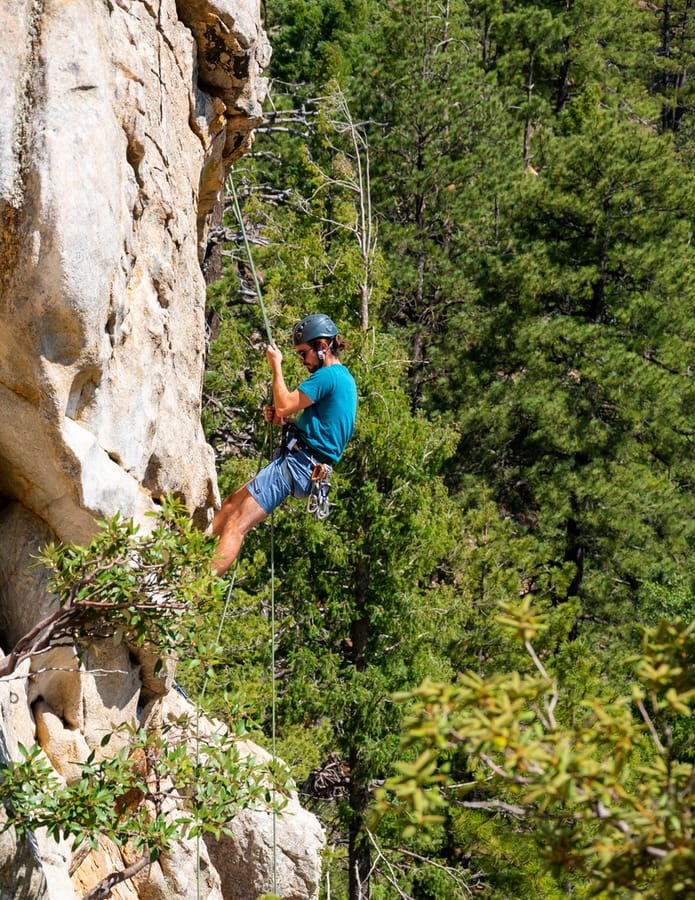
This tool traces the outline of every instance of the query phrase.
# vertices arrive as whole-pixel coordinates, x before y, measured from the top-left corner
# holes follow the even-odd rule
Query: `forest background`
[[[302,379],[288,336],[295,320],[318,310],[331,315],[350,344],[344,360],[356,378],[360,400],[357,431],[333,478],[331,518],[318,524],[292,499],[245,541],[217,658],[209,660],[207,693],[215,713],[268,744],[270,736],[329,835],[322,895],[327,898],[528,898],[692,895],[693,886],[693,580],[691,564],[695,534],[693,342],[695,338],[693,12],[691,0],[653,4],[628,0],[268,0],[264,12],[273,50],[267,117],[251,153],[234,167],[224,222],[212,233],[208,268],[220,276],[209,289],[209,351],[204,424],[216,452],[223,495],[252,475],[271,450],[261,411],[269,386],[263,324],[232,196],[238,194],[274,336],[285,354],[288,383]]]

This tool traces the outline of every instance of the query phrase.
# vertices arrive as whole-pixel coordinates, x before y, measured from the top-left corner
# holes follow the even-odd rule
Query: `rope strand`
[[[276,702],[277,696],[275,670],[276,631],[275,624],[275,543],[274,514],[271,514],[271,579],[270,583],[271,595],[270,614],[271,628],[271,744],[273,761],[276,756]],[[262,315],[268,342],[273,343],[272,333],[259,282],[232,174],[229,174],[228,183],[231,193],[235,212],[243,239]],[[275,789],[273,785],[272,792],[273,805],[272,818],[273,867],[273,893],[278,894],[277,865],[277,813],[275,807]],[[225,620],[234,586],[238,564],[237,558],[219,624],[216,644],[219,645]],[[207,671],[199,699],[196,721],[196,759],[199,751],[199,721],[200,711],[208,683]],[[201,882],[200,859],[200,835],[197,837],[197,861],[196,896],[200,899]],[[272,459],[273,446],[272,435],[272,423],[268,423],[268,433],[269,455]]]
[[[228,183],[231,190],[234,208],[242,235],[247,255],[253,278],[266,332],[268,343],[272,344],[273,340],[269,321],[263,299],[259,281],[257,274],[247,233],[244,223],[233,177],[231,173],[228,178]]]
[[[270,521],[271,543],[271,577],[270,581],[271,597],[270,615],[271,623],[271,747],[273,761],[276,757],[276,702],[277,698],[276,681],[276,657],[275,596],[275,538],[274,513],[271,513]],[[267,338],[269,344],[274,343],[267,313],[252,253],[237,194],[233,176],[230,171],[228,182],[230,188],[235,212],[243,239],[261,311]],[[273,893],[278,894],[277,865],[277,814],[275,806],[275,787],[272,791],[273,808],[272,813],[273,874]],[[269,458],[273,457],[272,423],[268,423]]]

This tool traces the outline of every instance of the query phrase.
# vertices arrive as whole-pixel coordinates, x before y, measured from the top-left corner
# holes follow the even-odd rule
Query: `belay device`
[[[320,521],[326,519],[329,514],[329,506],[328,493],[331,487],[330,478],[332,471],[332,467],[323,463],[315,463],[311,478],[311,489],[307,503],[307,511],[314,516],[316,521]]]

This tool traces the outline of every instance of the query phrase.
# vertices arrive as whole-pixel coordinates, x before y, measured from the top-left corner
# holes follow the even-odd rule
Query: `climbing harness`
[[[308,458],[313,466],[310,485],[310,490],[307,501],[307,511],[318,521],[326,520],[330,511],[328,496],[331,486],[332,467],[327,463],[317,460],[310,450],[301,440],[296,425],[285,423],[282,429],[281,451],[283,455],[294,452],[301,452]]]
[[[307,503],[307,511],[318,521],[325,520],[328,516],[330,511],[329,506],[328,493],[331,487],[330,478],[333,469],[328,465],[323,463],[317,463],[314,466],[311,478],[311,491]]]

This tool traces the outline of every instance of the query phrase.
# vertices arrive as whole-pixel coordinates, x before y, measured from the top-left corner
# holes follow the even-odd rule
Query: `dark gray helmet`
[[[308,343],[318,338],[333,338],[339,333],[336,325],[327,315],[320,313],[307,316],[295,325],[292,333],[294,345],[296,346],[302,343]]]

